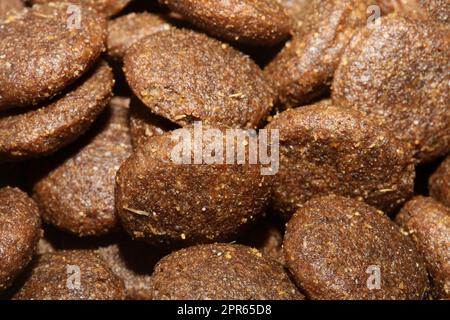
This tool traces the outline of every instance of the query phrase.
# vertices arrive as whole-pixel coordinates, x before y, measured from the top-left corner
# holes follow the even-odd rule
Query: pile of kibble
[[[312,299],[450,299],[450,57],[450,0],[179,0],[0,0],[0,299],[226,299],[308,300]],[[263,174],[263,162],[207,163],[180,163],[173,161],[176,133],[194,134],[197,126],[224,134],[232,129],[273,136],[269,143],[277,165],[271,174]],[[196,146],[209,151],[206,138]]]

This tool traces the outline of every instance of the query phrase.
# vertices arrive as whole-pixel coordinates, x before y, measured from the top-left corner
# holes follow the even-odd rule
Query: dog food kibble
[[[415,242],[418,249],[425,257],[428,271],[431,275],[433,288],[433,294],[436,299],[450,299],[450,209],[430,198],[420,197],[415,198],[407,203],[396,218],[396,222],[405,229]]]
[[[95,9],[102,14],[108,17],[116,15],[118,13],[128,5],[132,0],[30,0],[30,2],[43,4],[51,2],[64,2],[62,1],[68,2],[72,4],[81,5],[91,7]]]
[[[335,107],[328,100],[311,106],[287,110],[274,119],[268,126],[269,130],[278,128],[280,136],[280,170],[274,177],[273,200],[275,209],[288,218],[300,206],[312,197],[332,193],[350,197],[363,199],[368,203],[388,212],[395,210],[412,195],[415,172],[411,152],[390,132],[381,128],[358,112]]]
[[[290,19],[283,7],[274,0],[230,0],[226,1],[208,0],[160,0],[160,2],[168,5],[172,10],[181,14],[185,18],[201,29],[215,36],[234,42],[252,45],[273,45],[281,42],[285,40],[290,36],[291,28]]]
[[[450,92],[449,88],[450,74],[448,67],[450,63],[450,30],[427,20],[417,20],[395,16],[381,18],[379,25],[365,29],[355,36],[342,58],[333,83],[333,99],[337,105],[358,109],[388,128],[395,131],[396,136],[412,146],[418,161],[427,162],[450,152]]]
[[[136,42],[148,36],[161,31],[165,31],[171,28],[170,24],[161,17],[159,16],[145,12],[143,13],[133,13],[119,17],[109,22],[109,31],[107,44],[108,48],[108,54],[114,58],[118,59],[122,59],[129,47]]]
[[[82,236],[91,235],[99,235],[107,233],[117,228],[118,224],[115,214],[114,193],[116,173],[122,163],[131,153],[131,143],[128,126],[128,108],[127,101],[120,98],[114,98],[109,109],[105,111],[89,133],[65,153],[62,164],[58,161],[58,165],[34,185],[33,197],[41,208],[43,219],[59,228]]]
[[[172,132],[160,136],[156,136],[136,149],[134,153],[120,168],[117,175],[116,198],[116,207],[123,226],[134,238],[147,240],[152,243],[186,244],[210,242],[226,240],[233,236],[245,225],[262,215],[269,199],[270,192],[269,177],[261,175],[261,166],[248,164],[205,164],[196,164],[192,158],[192,164],[182,164],[173,158],[173,150],[180,147],[180,142],[173,138]],[[179,129],[178,133],[188,140],[195,135],[195,129]],[[205,136],[201,145],[193,148],[202,149],[205,154],[211,142]],[[236,149],[245,146],[248,141],[235,141]],[[198,156],[199,151],[194,151],[194,158]],[[225,131],[217,129],[225,136]]]
[[[228,45],[206,36],[192,31],[172,29],[164,32],[160,32],[146,38],[132,46],[128,51],[124,61],[124,70],[129,84],[134,92],[153,112],[181,125],[187,125],[196,120],[202,121],[206,124],[216,124],[235,127],[255,127],[266,118],[272,107],[272,95],[270,87],[265,81],[262,71],[251,59]]]
[[[14,300],[123,300],[125,297],[125,288],[122,280],[115,276],[98,255],[89,251],[77,251],[62,251],[45,254],[39,257],[33,265],[30,273],[27,277],[24,284],[14,296]],[[68,280],[68,276],[73,276],[73,281]]]
[[[4,290],[11,285],[13,281],[29,263],[32,257],[42,233],[38,208],[32,199],[19,189],[7,187],[0,189],[0,292]]]
[[[27,106],[56,95],[69,84],[80,77],[94,62],[105,48],[105,44],[107,32],[107,23],[91,8],[81,8],[82,19],[79,26],[68,27],[69,16],[67,3],[51,3],[47,5],[39,5],[15,15],[0,23],[0,110],[17,106]]]
[[[307,9],[306,17],[298,31],[294,34],[293,38],[270,64],[265,69],[268,78],[274,79],[277,95],[277,105],[282,108],[299,106],[310,102],[321,95],[329,89],[336,67],[345,48],[355,31],[366,24],[367,16],[368,0],[312,0]]]
[[[111,69],[104,62],[84,76],[73,90],[44,106],[28,109],[20,109],[20,113],[13,111],[0,114],[0,161],[14,161],[46,155],[54,152],[72,142],[84,133],[106,106],[112,94],[113,76]]]
[[[427,274],[422,256],[416,251],[414,244],[406,235],[402,234],[399,227],[380,211],[357,200],[332,195],[313,199],[299,209],[288,224],[283,245],[285,252],[286,263],[299,287],[303,289],[308,298],[315,299],[422,299],[428,291]]]
[[[8,15],[6,14],[11,14],[10,12],[14,12],[13,15],[14,14],[21,11],[21,10],[25,8],[24,4],[23,4],[22,0],[1,0],[0,3],[0,20],[3,19],[7,19]]]
[[[433,175],[430,177],[429,184],[430,195],[437,200],[450,208],[450,156],[447,157],[442,163]]]
[[[301,300],[303,297],[280,265],[264,258],[258,250],[246,246],[226,244],[212,244],[195,246],[175,252],[164,258],[158,263],[152,276],[153,299],[188,300],[212,300],[220,299],[227,300],[267,300]]]

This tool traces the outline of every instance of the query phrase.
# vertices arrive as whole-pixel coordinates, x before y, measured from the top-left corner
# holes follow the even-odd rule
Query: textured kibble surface
[[[38,208],[32,199],[19,189],[7,187],[0,189],[0,287],[0,292],[9,287],[13,281],[29,263],[33,255],[42,232]]]
[[[430,177],[429,184],[430,195],[437,200],[450,208],[450,156],[447,157],[441,164],[432,176]]]
[[[365,25],[367,20],[367,8],[370,1],[362,0],[312,0],[306,9],[305,18],[297,29],[292,39],[271,63],[267,67],[265,71],[268,77],[274,81],[277,95],[277,105],[282,108],[299,106],[307,103],[326,92],[330,86],[336,68],[344,50],[356,30]]]
[[[450,74],[448,67],[450,60],[450,29],[427,20],[413,20],[406,17],[391,16],[381,19],[380,25],[363,30],[355,36],[342,58],[333,83],[333,100],[339,106],[357,109],[394,131],[399,138],[411,145],[419,162],[427,162],[450,152],[450,92],[449,88]]]
[[[285,9],[287,12],[291,17],[293,19],[294,27],[299,27],[303,25],[303,20],[306,16],[307,11],[308,13],[308,8],[309,4],[313,1],[309,0],[277,0]]]
[[[430,18],[434,19],[437,21],[441,23],[448,24],[450,23],[450,1],[446,0],[418,0],[421,7],[425,9],[429,14]]]
[[[18,12],[22,10],[25,7],[22,1],[23,0],[4,0],[0,1],[0,19],[6,19],[9,12],[14,12],[13,14]]]
[[[33,196],[41,209],[43,218],[48,222],[62,229],[82,236],[91,235],[99,235],[107,233],[119,227],[115,212],[114,192],[115,186],[115,175],[120,166],[128,157],[131,153],[131,143],[128,125],[128,106],[125,99],[114,98],[110,106],[100,118],[89,133],[63,155],[63,163],[56,161],[57,165],[39,181],[35,185],[33,189]]]
[[[230,41],[253,45],[273,45],[285,40],[289,37],[291,30],[290,20],[285,10],[280,4],[273,0],[230,0],[226,1],[206,0],[160,0],[160,2],[168,5],[172,10],[181,14],[188,20],[201,29],[216,36]]]
[[[359,201],[336,196],[328,196],[313,199],[300,208],[288,224],[283,245],[285,252],[286,263],[290,271],[309,299],[420,299],[424,298],[429,286],[423,258],[417,252],[413,242],[405,235],[401,233],[400,228],[380,211]],[[376,281],[378,276],[381,283]]]
[[[80,80],[71,91],[49,103],[30,110],[11,111],[0,114],[0,162],[21,160],[50,154],[72,142],[82,135],[90,126],[106,106],[112,95],[113,77],[111,69],[105,63],[102,63]]]
[[[82,18],[80,26],[69,27],[68,23],[70,22],[67,3],[51,3],[47,5],[39,5],[12,16],[0,23],[0,110],[17,106],[27,106],[53,96],[82,75],[86,70],[99,56],[105,48],[107,29],[107,22],[90,8],[80,8]]]
[[[267,83],[260,68],[248,57],[227,45],[200,33],[186,30],[171,30],[160,32],[144,39],[131,47],[124,60],[124,69],[128,83],[136,95],[155,113],[183,126],[197,120],[202,121],[206,124],[217,124],[235,127],[255,127],[263,121],[272,108],[272,100],[271,87]]]
[[[263,212],[269,199],[270,192],[269,177],[261,175],[260,165],[214,164],[193,164],[182,164],[173,159],[173,150],[180,147],[179,142],[172,138],[172,132],[160,136],[156,136],[135,150],[133,154],[122,166],[117,175],[116,198],[116,209],[123,225],[133,238],[143,239],[152,243],[187,244],[227,240],[238,232],[242,226],[258,218]],[[193,134],[193,130],[185,129],[178,134]],[[202,147],[205,151],[211,141],[205,140]]]
[[[433,290],[433,294],[436,299],[450,299],[450,209],[430,198],[422,197],[417,197],[407,203],[396,218],[396,222],[412,237],[418,249],[426,259],[427,267],[432,279]]]
[[[274,208],[287,218],[301,205],[312,197],[331,193],[363,199],[368,203],[389,212],[395,210],[412,195],[415,172],[411,152],[388,131],[381,128],[358,112],[334,107],[328,100],[314,105],[285,111],[277,117],[268,125],[267,129],[278,129],[280,136],[280,171],[274,176],[273,199]]]
[[[236,300],[301,300],[303,297],[280,265],[264,258],[258,250],[241,245],[219,244],[211,244],[192,247],[175,252],[164,258],[157,265],[151,279],[152,283],[153,299],[188,300],[209,300],[213,299]]]
[[[77,251],[61,251],[42,255],[33,264],[30,274],[28,274],[24,284],[13,297],[17,300],[121,300],[125,298],[125,288],[122,280],[115,276],[98,255],[89,251]],[[68,280],[68,269],[73,277],[73,281]],[[79,278],[78,280],[75,271],[80,270]]]
[[[28,0],[32,3],[44,4],[52,2],[68,2],[72,4],[80,5],[88,7],[92,7],[100,13],[108,17],[116,15],[118,13],[128,5],[132,0],[73,0],[67,1],[69,0]]]

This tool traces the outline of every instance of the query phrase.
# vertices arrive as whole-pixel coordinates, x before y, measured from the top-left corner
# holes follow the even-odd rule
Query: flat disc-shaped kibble
[[[428,271],[432,278],[433,292],[434,298],[439,299],[450,299],[450,209],[430,198],[421,197],[417,197],[407,203],[396,218],[396,222],[408,232],[413,239],[420,253],[425,257]]]
[[[415,175],[414,164],[410,150],[389,131],[383,129],[357,111],[334,107],[327,101],[310,106],[284,111],[268,125],[268,129],[279,129],[280,137],[280,171],[274,176],[273,201],[275,209],[288,218],[298,207],[311,198],[318,195],[326,195],[332,193],[344,196],[363,199],[368,203],[388,212],[392,212],[396,209],[412,195]]]
[[[146,12],[141,13],[131,13],[127,15],[119,17],[109,22],[108,30],[109,30],[107,45],[108,49],[108,54],[113,57],[119,59],[123,58],[128,48],[136,42],[152,34],[162,31],[168,30],[171,26],[163,17]]]
[[[450,76],[449,68],[450,60],[450,30],[442,25],[426,20],[395,16],[380,19],[380,25],[364,29],[354,37],[342,58],[333,83],[333,99],[337,105],[357,109],[394,131],[396,136],[412,146],[415,152],[416,159],[420,162],[427,162],[450,152],[450,92],[449,88]]]
[[[101,63],[77,83],[73,90],[44,106],[34,109],[16,112],[0,114],[0,161],[13,161],[42,156],[52,153],[74,141],[86,131],[105,107],[111,98],[114,79],[112,72],[106,63]]]
[[[15,14],[25,8],[24,4],[22,0],[1,0],[0,3],[0,20],[3,19],[8,19],[7,14],[10,12],[14,11]]]
[[[15,294],[13,298],[16,300],[123,300],[125,297],[125,291],[123,281],[113,274],[112,272],[98,255],[92,252],[83,250],[77,251],[62,251],[45,254],[39,257],[33,265],[32,269],[24,284]]]
[[[81,236],[105,234],[117,228],[117,222],[115,211],[114,191],[115,187],[115,176],[118,169],[131,153],[131,143],[128,125],[128,108],[127,101],[116,97],[112,102],[110,108],[106,110],[83,139],[67,151],[63,156],[63,162],[58,161],[54,168],[34,185],[33,192],[33,197],[41,208],[43,219],[59,228]]]
[[[269,177],[261,175],[261,166],[250,164],[227,164],[223,158],[223,164],[216,164],[215,159],[202,158],[202,153],[221,154],[212,144],[222,139],[206,139],[207,127],[203,127],[199,134],[205,134],[203,144],[194,136],[193,129],[181,129],[174,131],[179,137],[170,132],[154,137],[136,149],[133,155],[128,158],[117,173],[116,198],[116,208],[124,228],[134,238],[146,240],[151,243],[186,244],[211,242],[225,240],[233,236],[245,225],[263,214],[269,199],[270,190]],[[183,160],[177,158],[182,147],[184,155],[191,154],[185,145],[186,141],[191,141],[191,148],[196,150],[191,162],[179,163]],[[248,145],[248,140],[235,139],[235,151]],[[225,130],[216,129],[225,137]],[[223,145],[227,144],[224,137]]]
[[[429,182],[429,187],[430,195],[437,200],[449,207],[450,207],[450,156],[447,157],[442,163],[436,171],[431,175]]]
[[[268,114],[272,107],[272,97],[271,88],[267,83],[260,68],[248,57],[227,45],[205,35],[191,31],[173,29],[164,32],[160,32],[146,38],[131,47],[124,59],[124,69],[128,83],[134,92],[153,112],[181,125],[186,125],[196,120],[200,120],[207,124],[217,124],[234,127],[256,127]]]
[[[158,263],[152,276],[153,299],[158,300],[302,300],[303,296],[291,281],[283,267],[277,263],[264,258],[258,250],[246,246],[226,244],[212,244],[195,246],[175,252],[165,257]]]
[[[23,192],[18,189],[8,187],[0,189],[0,288],[0,292],[7,288],[28,264],[32,257],[42,233],[41,228],[41,222],[37,205]]]
[[[291,26],[289,17],[282,6],[274,0],[229,0],[225,1],[209,0],[160,0],[160,2],[168,5],[170,9],[181,14],[185,18],[201,29],[211,34],[224,39],[235,42],[252,45],[273,45],[281,42],[285,40],[290,36]]]
[[[337,300],[346,299],[368,300],[377,299],[423,299],[428,289],[428,280],[424,261],[417,251],[413,243],[406,235],[402,234],[399,227],[380,211],[362,202],[353,199],[330,195],[313,199],[300,208],[288,223],[283,245],[287,265],[291,273],[308,298]]]
[[[80,8],[80,20],[70,16],[67,3],[51,3],[47,5],[38,5],[9,18],[0,25],[0,110],[17,106],[27,106],[56,95],[69,84],[81,76],[98,57],[105,48],[107,29],[107,22],[91,8]]]
[[[271,63],[265,68],[266,76],[274,81],[277,95],[277,103],[281,108],[297,107],[310,102],[324,93],[330,86],[336,67],[345,48],[356,30],[366,25],[368,16],[367,11],[369,0],[312,0],[307,9],[306,17],[292,39]]]
[[[102,14],[108,17],[115,15],[125,8],[126,5],[132,1],[130,0],[31,0],[32,3],[38,3],[43,4],[51,2],[68,2],[72,4],[81,5],[88,7],[92,7],[93,8]]]

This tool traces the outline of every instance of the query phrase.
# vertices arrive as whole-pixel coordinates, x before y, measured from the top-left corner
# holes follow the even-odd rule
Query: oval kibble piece
[[[31,3],[45,4],[51,2],[68,2],[72,4],[83,5],[81,6],[92,7],[100,13],[108,17],[114,16],[124,9],[132,0],[30,0]]]
[[[3,0],[1,1],[0,2],[0,20],[3,19],[7,19],[8,17],[7,13],[11,12],[14,12],[13,15],[18,12],[25,8],[24,4],[23,4],[22,0]]]
[[[205,163],[205,158],[198,164],[180,163],[174,156],[180,147],[181,139],[183,144],[193,138],[195,134],[204,134],[202,145],[195,137],[195,144],[199,143],[205,155],[213,142],[206,138],[206,126],[200,133],[198,129],[181,129],[154,137],[136,149],[133,155],[124,162],[117,175],[116,196],[116,208],[124,228],[133,238],[142,239],[152,243],[164,243],[174,245],[183,245],[227,240],[249,223],[263,214],[270,196],[269,177],[261,175],[261,166],[246,163],[242,165],[228,164]],[[238,142],[234,139],[236,148],[244,147],[248,140]],[[191,156],[191,152],[183,147],[183,153]],[[225,137],[226,131],[217,129]]]
[[[132,46],[127,53],[124,60],[124,69],[128,83],[135,94],[139,98],[155,113],[168,119],[182,126],[187,125],[196,120],[200,120],[207,124],[216,124],[234,127],[257,127],[266,117],[273,106],[271,88],[267,83],[260,68],[248,57],[229,46],[207,36],[193,31],[172,29],[164,32],[159,32],[144,39]]]
[[[5,187],[0,189],[0,288],[0,292],[4,290],[10,286],[15,278],[19,275],[30,262],[35,251],[38,242],[42,234],[41,225],[38,208],[34,202],[27,194],[16,188]]]
[[[67,21],[70,21],[67,3],[51,3],[47,5],[38,5],[30,9],[25,10],[0,24],[0,55],[2,63],[0,63],[0,110],[15,107],[32,105],[56,95],[68,85],[81,76],[97,59],[104,50],[107,32],[107,22],[93,10],[89,8],[81,8],[82,21],[80,26],[69,26]]]
[[[285,40],[290,36],[291,26],[289,17],[282,6],[274,0],[229,0],[225,1],[209,0],[159,0],[164,4],[168,5],[170,9],[180,14],[187,20],[199,28],[213,35],[233,42],[237,42],[250,45],[274,45]]]
[[[128,125],[128,105],[126,99],[114,98],[109,109],[106,110],[85,137],[62,154],[48,173],[39,180],[33,187],[33,196],[41,209],[43,219],[49,223],[59,228],[81,236],[106,234],[118,228],[118,221],[115,214],[115,208],[114,193],[116,172],[131,153],[131,143]]]
[[[303,296],[291,281],[288,275],[280,265],[263,257],[258,250],[241,245],[219,244],[211,244],[192,247],[175,252],[162,259],[157,265],[151,279],[154,300],[302,300]]]
[[[380,19],[380,24],[371,28],[366,28],[356,35],[345,52],[336,73],[333,85],[333,101],[340,106],[356,109],[395,132],[396,136],[412,146],[417,162],[428,162],[450,152],[450,91],[448,86],[450,79],[448,68],[450,61],[450,29],[426,20],[395,16]]]
[[[299,209],[288,224],[283,245],[287,266],[298,284],[309,299],[408,299],[423,299],[428,289],[427,274],[422,256],[417,252],[413,242],[406,236],[402,234],[399,227],[380,211],[362,202],[353,199],[330,195],[312,199]]]
[[[403,204],[413,193],[414,179],[415,175],[414,164],[410,150],[402,143],[396,139],[392,133],[383,129],[356,111],[335,107],[328,100],[314,105],[288,110],[280,114],[266,127],[270,130],[278,128],[280,135],[280,155],[279,172],[274,176],[273,199],[274,208],[288,219],[300,206],[312,197],[332,193],[344,196],[363,199],[368,203],[388,212],[393,212]]]
[[[117,278],[98,255],[93,252],[79,250],[81,251],[72,250],[74,251],[62,251],[45,254],[39,257],[32,267],[30,274],[26,277],[23,285],[15,294],[13,299],[18,300],[121,300],[125,299],[125,291],[123,281]],[[69,276],[72,276],[74,280],[70,282]]]
[[[19,113],[15,112],[0,114],[0,162],[7,161],[15,161],[47,155],[56,151],[72,142],[82,135],[91,125],[108,103],[112,94],[112,89],[114,81],[112,71],[106,63],[102,62],[95,68],[78,81],[74,88],[63,96],[57,98],[46,105],[41,106],[36,109],[23,110]]]
[[[412,237],[420,253],[425,257],[428,271],[431,275],[433,288],[433,296],[437,299],[450,299],[450,209],[430,198],[419,196],[406,203],[396,218],[396,222]]]
[[[448,207],[450,207],[450,156],[449,155],[442,163],[436,171],[431,176],[429,180],[429,187],[430,195],[434,198]]]

